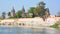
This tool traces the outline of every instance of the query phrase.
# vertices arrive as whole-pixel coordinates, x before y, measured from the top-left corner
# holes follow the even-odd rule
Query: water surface
[[[48,28],[28,28],[16,27],[0,27],[0,34],[60,34],[60,29]]]

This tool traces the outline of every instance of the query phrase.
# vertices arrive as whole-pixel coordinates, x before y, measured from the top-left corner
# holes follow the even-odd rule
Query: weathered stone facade
[[[33,26],[31,25],[36,26],[37,24],[37,26],[41,25],[45,26],[49,26],[54,24],[58,22],[56,21],[60,21],[60,17],[55,17],[54,15],[50,15],[46,20],[45,18],[45,22],[42,18],[38,17],[32,18],[20,18],[16,19],[18,18],[14,19],[10,19],[0,20],[0,23],[3,23],[8,24],[10,23],[15,24],[19,24],[17,25],[22,24],[23,24],[27,26],[30,25],[28,26]]]
[[[27,15],[25,15],[25,10],[23,5],[22,12],[22,16],[23,18]]]
[[[15,16],[15,11],[14,7],[12,7],[11,14],[11,16]]]

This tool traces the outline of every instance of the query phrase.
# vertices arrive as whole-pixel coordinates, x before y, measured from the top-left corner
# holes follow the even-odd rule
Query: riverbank
[[[1,27],[12,27],[10,28],[14,27],[18,27],[21,28],[19,27],[26,28],[44,28],[46,27],[38,26],[0,26]]]
[[[48,28],[49,27],[44,28],[46,27],[36,28],[28,28],[16,27],[11,27],[13,28],[7,27],[0,27],[0,34],[56,34],[54,33],[59,34],[60,33],[60,29]]]
[[[36,28],[45,27],[49,27],[54,24],[57,23],[57,22],[59,19],[56,20],[55,18],[48,18],[44,21],[42,18],[38,17],[34,18],[23,18],[13,19],[9,19],[1,20],[0,23],[0,27],[23,27],[32,28]]]

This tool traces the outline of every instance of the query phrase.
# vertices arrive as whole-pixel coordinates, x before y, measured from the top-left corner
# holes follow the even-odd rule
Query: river
[[[17,27],[0,27],[0,34],[60,34],[60,29],[50,28],[29,28]]]

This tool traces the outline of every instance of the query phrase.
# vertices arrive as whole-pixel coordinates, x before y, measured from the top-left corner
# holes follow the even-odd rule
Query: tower
[[[11,14],[11,16],[15,16],[15,11],[14,7],[12,7]]]
[[[22,12],[22,16],[24,19],[25,15],[25,10],[23,5]]]

